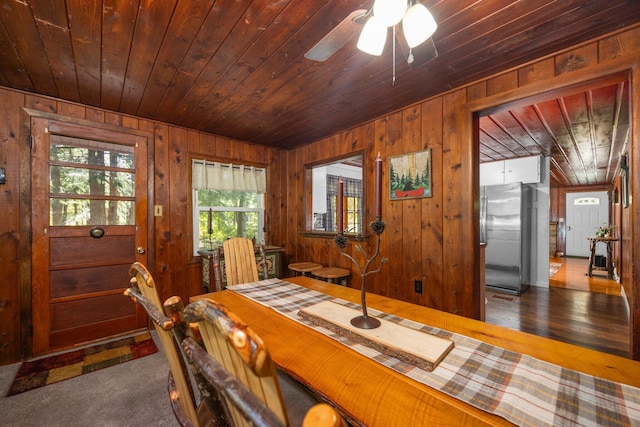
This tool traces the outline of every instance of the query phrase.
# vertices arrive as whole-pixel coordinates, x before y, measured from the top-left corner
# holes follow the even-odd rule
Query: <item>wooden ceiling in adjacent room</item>
[[[287,148],[305,144],[435,95],[640,21],[640,8],[634,0],[554,1],[483,0],[471,1],[423,0],[439,25],[431,41],[413,49],[415,61],[408,65],[403,32],[399,31],[395,78],[393,86],[391,36],[381,57],[366,55],[355,47],[360,25],[350,25],[352,37],[326,61],[307,60],[305,53],[356,9],[370,9],[374,1],[241,0],[51,0],[3,0],[0,9],[0,85],[25,90],[265,145]],[[486,118],[481,159],[494,159],[523,152],[551,154],[558,166],[557,183],[564,185],[601,182],[601,170],[606,169],[606,142],[599,137],[610,135],[610,154],[616,154],[618,139],[600,127],[605,120],[580,128],[560,124],[583,124],[582,118],[600,118],[599,108],[619,108],[607,102],[619,101],[620,87],[578,95],[574,95]],[[591,134],[590,141],[564,140]],[[522,134],[526,139],[512,143],[508,139]],[[550,142],[533,141],[539,133]],[[513,129],[515,122],[532,127]],[[570,144],[581,153],[577,157],[569,148]],[[589,152],[581,152],[582,145],[590,147]]]
[[[621,75],[591,85],[587,88],[556,94],[548,99],[523,100],[511,106],[500,107],[479,118],[480,162],[539,155],[550,157],[550,183],[552,187],[595,185],[604,185],[613,182],[620,168],[620,154],[627,149],[630,139],[630,99],[628,75]]]

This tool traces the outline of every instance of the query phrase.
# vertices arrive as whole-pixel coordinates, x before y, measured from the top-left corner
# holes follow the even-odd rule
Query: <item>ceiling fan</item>
[[[434,19],[425,7],[415,0],[376,0],[371,10],[359,9],[352,12],[310,49],[303,57],[315,61],[325,61],[360,33],[357,47],[364,52],[379,56],[384,47],[389,26],[393,29],[393,38],[394,56],[396,43],[400,46],[409,65],[421,65],[437,57],[438,53],[431,36],[437,27]],[[404,31],[396,32],[395,25],[402,21]]]
[[[351,13],[336,26],[308,51],[304,55],[305,58],[316,61],[324,61],[331,57],[336,52],[356,36],[364,24],[367,16],[371,12],[364,9],[358,9]]]

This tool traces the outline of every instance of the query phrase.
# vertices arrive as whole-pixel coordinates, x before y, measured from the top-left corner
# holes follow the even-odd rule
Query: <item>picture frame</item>
[[[389,158],[389,200],[401,200],[432,197],[432,167],[431,148],[426,150],[405,154]]]

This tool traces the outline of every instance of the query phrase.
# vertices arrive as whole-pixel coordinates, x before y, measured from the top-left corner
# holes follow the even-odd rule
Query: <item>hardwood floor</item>
[[[614,280],[607,279],[604,272],[595,272],[593,277],[586,276],[588,260],[577,258],[551,258],[550,261],[563,264],[550,281],[550,288],[531,287],[520,296],[499,292],[487,289],[486,321],[490,323],[625,357],[630,357],[629,346],[629,313],[626,301],[621,292],[621,286]]]
[[[554,276],[550,278],[550,286],[560,288],[591,292],[617,296],[621,296],[621,285],[614,280],[610,280],[606,278],[606,271],[594,271],[592,277],[588,277],[586,273],[588,269],[588,260],[583,258],[550,258],[550,262],[563,264]]]

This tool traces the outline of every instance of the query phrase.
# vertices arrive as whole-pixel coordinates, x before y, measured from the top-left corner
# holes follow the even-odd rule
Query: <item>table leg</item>
[[[614,279],[613,274],[612,253],[612,243],[614,242],[606,242],[607,250],[607,275],[608,279]]]
[[[589,261],[588,267],[588,271],[587,276],[592,277],[593,264],[595,257],[596,245],[596,241],[592,239],[591,243]]]

